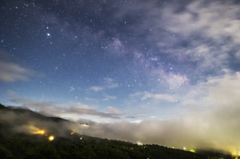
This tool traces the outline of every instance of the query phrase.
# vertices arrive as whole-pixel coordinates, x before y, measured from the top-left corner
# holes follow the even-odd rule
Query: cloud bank
[[[240,74],[230,74],[230,73],[218,78],[210,78],[207,82],[198,84],[195,89],[199,93],[194,94],[191,89],[184,99],[182,99],[181,104],[177,109],[182,109],[185,114],[175,118],[163,120],[153,119],[144,120],[139,123],[132,123],[127,121],[117,122],[118,123],[99,124],[90,126],[86,133],[90,135],[106,138],[118,139],[127,141],[147,143],[154,143],[182,149],[184,146],[188,149],[218,149],[235,153],[239,150],[240,146],[239,142],[237,140],[240,136],[240,128],[237,126],[240,121],[240,108],[239,106],[240,100],[239,96],[240,92]],[[192,102],[189,98],[191,93],[195,95],[191,95],[192,99],[197,98]],[[202,110],[202,107],[206,107],[206,103],[208,108]],[[197,97],[204,95],[201,99]]]

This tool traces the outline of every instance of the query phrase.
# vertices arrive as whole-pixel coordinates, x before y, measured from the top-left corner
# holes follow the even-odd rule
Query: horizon
[[[239,14],[240,16],[239,2],[233,0],[226,2],[222,0],[207,1],[181,0],[164,1],[152,0],[148,1],[140,0],[111,1],[75,0],[68,2],[63,0],[43,1],[14,0],[1,2],[0,14],[2,15],[2,22],[0,26],[0,103],[6,106],[14,106],[20,108],[26,108],[39,113],[50,116],[55,116],[74,121],[94,123],[92,127],[85,130],[87,134],[98,137],[145,143],[151,143],[173,147],[192,149],[217,149],[235,154],[240,156],[240,144],[237,140],[240,136],[240,129],[237,125],[240,121],[240,97],[240,53],[239,49],[240,39],[239,27],[240,23]]]

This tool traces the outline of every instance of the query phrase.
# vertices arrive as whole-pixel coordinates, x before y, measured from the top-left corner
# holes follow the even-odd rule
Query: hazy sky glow
[[[35,111],[48,115],[58,116],[82,122],[92,123],[92,126],[85,128],[85,133],[95,136],[145,143],[156,143],[162,145],[193,149],[198,148],[215,148],[238,153],[240,149],[240,130],[239,126],[240,120],[240,72],[240,53],[239,49],[240,43],[240,7],[237,1],[229,1],[175,0],[171,1],[149,0],[118,0],[114,1],[106,0],[13,0],[3,0],[0,4],[0,14],[1,18],[0,33],[0,104],[27,107]]]

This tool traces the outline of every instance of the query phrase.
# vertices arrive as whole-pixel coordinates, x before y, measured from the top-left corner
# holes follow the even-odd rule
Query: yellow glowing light
[[[44,130],[40,130],[39,128],[32,126],[28,126],[28,129],[31,134],[41,134],[41,135],[45,134],[45,131]]]
[[[45,132],[44,130],[41,130],[39,133],[43,135]]]
[[[35,134],[41,134],[41,135],[45,134],[45,131],[43,130],[38,130],[32,133]]]
[[[188,151],[195,153],[195,150],[191,149],[191,150]]]
[[[54,136],[49,136],[49,140],[51,141],[54,140]]]
[[[183,147],[183,150],[186,150],[186,147]]]
[[[71,135],[75,134],[73,133],[75,132],[71,132]]]
[[[137,145],[141,145],[139,146],[144,145],[140,142],[137,142]]]
[[[233,157],[234,155],[235,159],[238,159],[240,155],[240,152],[236,153],[238,152],[233,152],[232,155]]]

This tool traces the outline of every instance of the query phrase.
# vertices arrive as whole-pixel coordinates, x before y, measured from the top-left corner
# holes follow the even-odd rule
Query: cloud
[[[239,6],[233,1],[228,2],[218,1],[184,1],[181,3],[176,2],[170,3],[160,3],[154,0],[150,1],[142,2],[137,6],[129,4],[129,6],[125,6],[119,10],[116,14],[122,18],[131,17],[138,18],[137,24],[131,25],[128,28],[135,37],[144,37],[143,41],[151,46],[152,50],[147,49],[147,53],[140,48],[136,48],[133,52],[133,56],[135,56],[135,52],[142,52],[136,55],[141,55],[139,59],[140,63],[149,66],[150,62],[153,66],[158,67],[160,63],[165,63],[163,66],[166,67],[166,62],[171,61],[170,63],[175,66],[179,66],[183,69],[178,69],[183,77],[186,69],[190,75],[185,78],[189,79],[198,78],[197,76],[214,72],[216,74],[220,74],[223,68],[233,69],[230,63],[238,62],[240,55],[238,47],[240,43],[240,35],[237,30],[240,24],[239,15]],[[170,81],[172,86],[175,83]],[[161,68],[167,72],[165,68]]]
[[[124,113],[122,111],[116,108],[112,107],[108,107],[106,111],[110,113],[120,114]]]
[[[167,5],[160,11],[156,10],[152,12],[154,18],[148,21],[154,26],[156,31],[164,29],[168,30],[170,34],[177,36],[178,38],[170,40],[176,49],[172,49],[171,45],[163,44],[169,48],[165,48],[171,56],[184,61],[188,63],[191,62],[197,62],[197,69],[206,71],[209,70],[220,70],[225,67],[228,67],[229,62],[233,61],[232,56],[238,59],[239,55],[237,49],[236,49],[240,43],[240,35],[237,31],[240,24],[239,15],[238,17],[239,10],[238,6],[232,2],[225,3],[218,1],[205,2],[201,1],[192,1],[184,5],[185,9],[181,9],[182,4],[174,5]],[[188,41],[189,45],[185,47],[178,42],[179,38],[184,39],[180,42]],[[162,15],[161,20],[157,21],[155,19],[158,15]],[[159,47],[163,47],[162,45],[163,41],[159,40]]]
[[[169,30],[173,32],[180,33],[184,35],[201,34],[206,37],[210,37],[219,42],[220,43],[225,42],[225,37],[231,37],[234,43],[240,43],[240,35],[237,31],[238,26],[240,25],[240,21],[238,16],[239,10],[238,6],[233,3],[234,2],[225,3],[218,1],[212,1],[207,3],[200,1],[193,1],[187,5],[185,10],[178,13],[175,11],[179,8],[170,6],[166,7],[163,11],[164,15],[163,17],[168,21],[167,25]]]
[[[31,77],[35,75],[35,73],[34,71],[23,67],[18,64],[14,63],[0,61],[0,81],[4,82],[8,82],[25,81],[29,81]]]
[[[115,84],[114,79],[108,78],[104,78],[105,87],[108,88],[114,88],[118,87],[118,83],[116,83]]]
[[[70,87],[70,90],[69,91],[71,92],[75,90],[75,88],[74,87]]]
[[[160,67],[157,67],[151,66],[155,64],[149,64],[149,68],[147,69],[146,74],[147,74],[154,79],[155,83],[156,86],[163,85],[169,89],[180,89],[184,86],[188,86],[190,81],[190,79],[185,74],[181,73],[177,73],[165,71],[164,68]],[[151,83],[153,82],[152,80]]]
[[[13,62],[13,59],[6,53],[0,50],[0,82],[5,82],[9,83],[19,81],[28,81],[33,77],[37,75],[38,74],[34,71],[30,69],[23,66],[22,66],[16,62]]]
[[[118,114],[120,113],[114,113],[113,111],[109,112],[102,112],[98,111],[87,105],[80,103],[73,103],[63,104],[66,105],[72,105],[68,107],[63,107],[62,104],[55,102],[49,102],[43,101],[39,102],[35,102],[29,99],[23,98],[13,98],[12,100],[11,98],[11,102],[19,104],[21,104],[22,107],[26,107],[33,110],[44,114],[50,116],[52,115],[63,116],[71,114],[77,116],[77,118],[79,118],[84,115],[96,116],[101,118],[105,118],[120,119],[121,117],[122,116]]]
[[[218,77],[209,77],[207,81],[199,83],[194,87],[191,87],[187,93],[183,95],[183,97],[179,103],[179,107],[175,108],[177,112],[186,110],[185,113],[175,118],[168,118],[165,120],[159,120],[155,118],[145,119],[139,119],[133,122],[125,121],[115,123],[99,124],[89,127],[87,134],[104,138],[109,138],[135,142],[148,143],[154,143],[171,147],[193,149],[218,149],[233,153],[240,148],[240,144],[235,140],[240,137],[240,128],[236,126],[240,121],[239,112],[240,114],[240,108],[239,106],[240,100],[239,96],[240,92],[240,73],[236,73],[226,72],[226,74]],[[145,98],[162,98],[166,96],[156,96],[153,94],[147,93]],[[143,92],[137,92],[131,97],[142,96]],[[200,110],[207,104],[208,109]],[[169,98],[170,102],[173,98]]]
[[[105,88],[97,86],[93,86],[88,89],[96,92],[100,91],[104,89]]]
[[[116,96],[112,96],[106,95],[106,97],[102,100],[105,101],[116,99]]]
[[[98,99],[92,98],[90,98],[86,97],[85,100],[90,101],[98,101]]]
[[[157,100],[162,101],[174,102],[176,100],[176,96],[168,94],[155,94],[147,92],[137,92],[133,94],[130,94],[130,98],[139,98],[143,101],[149,99]]]
[[[101,91],[105,89],[112,89],[118,87],[118,83],[115,83],[113,79],[109,78],[104,78],[103,81],[103,85],[101,86],[93,86],[88,89],[96,92]]]
[[[194,110],[199,111],[199,110],[208,111],[213,109],[217,109],[223,107],[234,107],[239,101],[238,95],[240,94],[239,87],[240,89],[240,85],[238,81],[239,79],[240,81],[240,75],[238,72],[234,73],[230,71],[224,71],[227,72],[223,75],[216,77],[209,77],[207,81],[205,82],[201,82],[196,85],[191,87],[187,93],[182,97],[181,102],[181,107],[190,111],[190,112]]]
[[[160,80],[161,81],[162,79],[162,82],[166,83],[169,87],[171,89],[177,89],[182,87],[180,86],[187,85],[189,84],[189,80],[187,76],[183,74],[170,72],[169,73],[165,71],[164,70],[164,69],[160,67],[155,67],[157,68],[151,68],[150,71],[148,71],[149,74],[155,78]]]
[[[176,98],[172,95],[166,94],[158,94],[144,93],[143,98],[142,96],[141,100],[146,100],[150,98],[150,99],[161,100],[171,102],[175,102]]]
[[[120,119],[120,116],[118,114],[114,113],[110,113],[100,112],[93,109],[89,109],[83,108],[76,106],[77,107],[72,107],[66,110],[66,113],[68,113],[80,115],[82,114],[87,115],[98,116],[103,118],[107,118]]]

